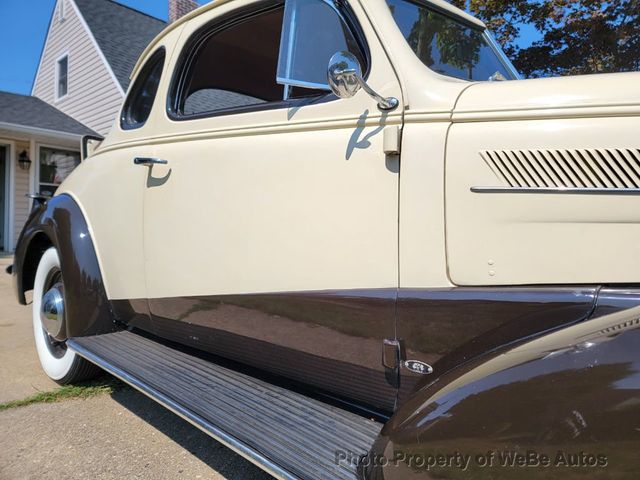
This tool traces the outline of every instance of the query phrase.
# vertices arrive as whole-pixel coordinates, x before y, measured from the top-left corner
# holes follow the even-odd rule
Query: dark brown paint
[[[332,291],[155,299],[149,301],[152,314],[153,333],[163,338],[181,343],[304,383],[325,392],[351,400],[380,412],[392,412],[396,398],[396,390],[387,381],[381,359],[383,338],[394,338],[395,289]]]
[[[468,363],[444,375],[436,382],[423,388],[404,404],[385,426],[363,468],[366,478],[396,480],[416,478],[447,478],[510,479],[525,478],[564,479],[590,477],[597,478],[636,478],[640,465],[638,450],[640,437],[640,306],[633,309],[586,322],[547,335],[520,348]],[[437,468],[427,472],[409,464],[409,458],[427,458],[435,454],[454,454],[482,455],[494,451],[498,457],[502,451],[525,454],[530,451],[549,455],[553,464],[562,452],[574,460],[582,454],[606,456],[606,466],[578,467],[553,466],[545,468],[503,467],[497,460],[493,467],[479,468],[473,461],[469,470],[453,467]],[[401,459],[384,468],[378,466],[394,456]]]
[[[408,399],[414,390],[433,381],[448,370],[478,357],[586,319],[594,309],[597,287],[493,287],[416,290],[391,289],[321,292],[311,292],[152,299],[149,306],[153,314],[153,333],[170,340],[182,343],[267,371],[281,375],[388,413]],[[383,340],[396,338],[396,328],[403,347],[403,360],[418,360],[434,366],[434,374],[420,375],[403,368],[397,369],[384,368],[382,360]]]
[[[107,299],[98,262],[88,227],[80,209],[71,197],[63,194],[50,199],[46,204],[41,204],[32,211],[18,241],[14,259],[13,277],[15,292],[20,303],[26,304],[25,291],[32,289],[38,263],[43,251],[52,246],[57,247],[63,276],[67,329],[68,336],[84,336],[110,332],[116,329],[109,303]]]
[[[426,376],[417,375],[403,367],[400,392],[400,403],[404,402],[415,388],[431,381],[454,367],[486,353],[542,333],[586,319],[594,308],[597,287],[502,287],[431,289],[417,290],[400,289],[398,297],[397,329],[398,335],[404,341],[407,359],[423,361],[434,368],[433,374]]]

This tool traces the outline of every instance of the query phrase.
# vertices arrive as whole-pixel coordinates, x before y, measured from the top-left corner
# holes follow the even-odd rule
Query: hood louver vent
[[[494,173],[504,184],[515,189],[565,189],[578,190],[583,189],[596,190],[640,190],[640,149],[576,149],[574,150],[533,150],[481,151],[481,156]]]

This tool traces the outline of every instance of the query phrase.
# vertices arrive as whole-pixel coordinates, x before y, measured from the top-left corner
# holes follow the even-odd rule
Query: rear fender
[[[109,302],[107,298],[94,246],[87,223],[81,210],[75,200],[67,194],[61,194],[34,208],[21,234],[17,244],[12,272],[15,292],[20,303],[26,304],[25,292],[32,289],[38,263],[45,250],[52,245],[58,250],[63,274],[67,327],[68,337],[92,335],[111,332],[116,330]]]

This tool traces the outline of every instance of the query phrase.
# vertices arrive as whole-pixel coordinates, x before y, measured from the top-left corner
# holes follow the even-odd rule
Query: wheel
[[[60,384],[67,384],[89,379],[99,372],[99,368],[77,355],[66,347],[66,328],[64,286],[59,257],[56,249],[52,247],[44,252],[39,262],[34,283],[32,311],[33,328],[36,348],[42,368],[49,377]]]

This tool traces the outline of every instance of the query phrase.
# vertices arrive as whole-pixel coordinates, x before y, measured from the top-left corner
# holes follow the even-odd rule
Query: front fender
[[[116,330],[110,305],[107,298],[93,242],[85,219],[80,208],[71,196],[62,194],[33,209],[17,243],[12,271],[14,287],[18,300],[22,304],[26,304],[25,292],[33,288],[36,268],[43,251],[53,245],[59,254],[63,275],[67,328],[68,336],[84,336],[110,332]]]
[[[590,473],[597,478],[636,478],[640,465],[640,306],[569,327],[492,357],[454,370],[414,394],[385,426],[370,455],[362,460],[361,471],[366,478],[395,480],[415,478],[476,478],[480,479],[535,478],[582,478]]]

